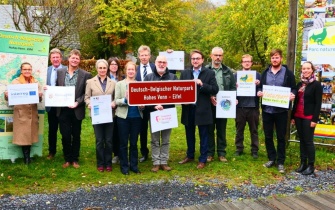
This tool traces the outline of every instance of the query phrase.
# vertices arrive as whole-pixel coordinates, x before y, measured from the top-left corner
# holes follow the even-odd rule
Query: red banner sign
[[[179,104],[196,103],[196,84],[194,80],[183,80],[181,81],[154,81],[129,83],[128,87],[129,101],[128,100],[129,105],[145,105],[168,104]]]

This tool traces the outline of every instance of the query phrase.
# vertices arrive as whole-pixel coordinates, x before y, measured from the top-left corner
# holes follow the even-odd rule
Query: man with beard
[[[201,51],[197,50],[193,50],[190,54],[192,68],[181,72],[180,80],[195,80],[197,87],[197,99],[195,104],[182,104],[182,114],[181,121],[185,126],[186,137],[187,143],[187,156],[178,164],[184,164],[189,162],[194,161],[195,149],[195,134],[196,124],[198,127],[200,139],[200,153],[199,162],[197,166],[198,169],[201,169],[205,167],[207,161],[208,141],[209,125],[212,124],[214,116],[212,116],[211,108],[211,96],[216,95],[219,89],[215,77],[215,73],[211,70],[207,68],[202,66],[204,61],[204,57]]]
[[[263,128],[265,136],[265,143],[269,161],[262,166],[269,168],[275,165],[277,161],[278,166],[278,170],[281,174],[285,172],[284,166],[285,158],[285,139],[286,129],[288,118],[288,109],[266,105],[262,105],[262,110]],[[287,66],[282,65],[282,51],[279,49],[274,49],[270,51],[271,65],[262,73],[261,78],[261,88],[265,85],[285,87],[291,88],[290,101],[293,101],[297,92],[295,78],[293,72],[289,70]],[[274,127],[276,128],[277,144],[277,151],[274,145],[273,137],[274,131]],[[258,91],[256,96],[262,97],[264,92]]]
[[[215,145],[218,157],[221,162],[227,162],[226,155],[227,140],[226,139],[226,132],[227,118],[216,118],[216,106],[217,102],[216,99],[216,95],[212,95],[211,98],[212,105],[211,108],[213,117],[213,121],[209,127],[209,138],[208,145],[207,162],[210,162],[214,160],[215,150]],[[215,77],[220,91],[232,91],[236,90],[236,83],[235,78],[232,71],[226,66],[222,63],[223,57],[223,49],[219,47],[213,47],[211,54],[212,63],[205,67],[215,72]],[[215,128],[216,130],[216,146],[215,143]]]
[[[172,169],[168,165],[169,154],[170,138],[171,133],[172,129],[167,129],[155,132],[151,132],[151,144],[152,154],[153,168],[150,170],[153,172],[157,172],[160,168],[165,171],[169,171]],[[153,73],[146,75],[144,81],[161,81],[178,80],[175,74],[169,72],[167,68],[167,58],[164,56],[157,56],[155,63],[156,68],[153,69]],[[158,104],[153,106],[147,106],[146,109],[150,112],[161,110],[174,107],[176,105],[162,105]],[[151,124],[156,122],[150,122]]]

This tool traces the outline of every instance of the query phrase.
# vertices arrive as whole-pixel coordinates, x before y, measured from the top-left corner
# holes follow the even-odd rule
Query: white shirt
[[[142,81],[144,81],[143,72],[144,74],[144,66],[141,62],[140,66],[141,80]],[[147,74],[145,75],[147,75],[153,72],[151,68],[149,63],[146,64],[146,68]]]

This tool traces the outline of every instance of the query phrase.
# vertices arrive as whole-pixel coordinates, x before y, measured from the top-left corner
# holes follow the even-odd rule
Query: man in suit
[[[62,137],[63,150],[65,161],[62,168],[67,168],[72,164],[75,169],[80,167],[78,163],[79,160],[80,142],[81,127],[82,121],[85,117],[85,101],[84,103],[85,93],[86,81],[92,77],[92,75],[84,70],[79,68],[80,58],[81,55],[79,50],[74,49],[70,52],[68,68],[62,68],[57,71],[57,75],[56,86],[75,86],[75,101],[73,106],[65,107],[57,107],[57,115],[59,120],[60,126],[60,130]]]
[[[56,107],[45,107],[46,111],[48,114],[48,122],[49,126],[48,135],[49,153],[47,157],[47,159],[51,159],[55,156],[56,152],[57,144],[57,135],[58,127],[59,123],[57,115],[57,111]],[[55,48],[50,51],[49,58],[52,65],[48,67],[47,72],[47,85],[50,86],[54,86],[56,85],[57,73],[57,69],[59,69],[65,67],[61,64],[62,58],[62,54],[60,50],[56,48]]]
[[[152,63],[149,63],[149,62],[151,55],[151,51],[149,47],[145,45],[141,45],[138,50],[138,56],[140,60],[140,64],[137,68],[136,79],[138,81],[144,81],[145,76],[153,72],[154,67],[156,66]],[[142,157],[138,160],[141,162],[145,162],[148,158],[149,150],[147,144],[148,140],[148,126],[149,116],[150,112],[146,109],[143,110],[143,115],[141,127],[140,138],[140,143],[141,147],[140,149]]]
[[[186,137],[187,143],[187,156],[178,164],[184,164],[189,162],[194,161],[195,145],[195,126],[198,125],[198,127],[200,138],[200,153],[199,162],[197,166],[198,170],[204,168],[207,160],[208,143],[209,133],[209,126],[213,121],[213,117],[211,109],[211,95],[216,95],[219,90],[216,80],[214,71],[211,70],[202,66],[204,61],[204,57],[201,51],[197,50],[193,50],[190,54],[191,58],[192,69],[182,71],[181,73],[180,80],[195,80],[197,87],[197,99],[196,104],[190,104],[182,105],[182,114],[181,121],[185,126]]]

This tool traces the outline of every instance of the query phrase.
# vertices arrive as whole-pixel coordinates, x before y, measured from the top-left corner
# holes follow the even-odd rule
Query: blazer
[[[318,81],[314,81],[306,86],[303,99],[304,103],[304,114],[307,115],[312,115],[312,122],[318,123],[316,122],[318,122],[322,99],[322,87],[320,82]],[[294,115],[296,111],[297,107],[297,104],[299,100],[299,95],[297,94],[295,98],[293,107],[291,115],[291,118],[294,119]],[[303,85],[300,81],[297,85],[298,89]]]
[[[79,121],[85,118],[85,103],[84,99],[85,97],[85,93],[86,81],[91,78],[92,78],[92,75],[88,72],[79,68],[78,69],[78,74],[77,81],[75,87],[75,101],[78,102],[78,105],[74,110],[76,117]],[[65,78],[67,70],[67,68],[57,69],[57,75],[56,86],[65,86]],[[58,118],[61,112],[61,107],[57,107],[57,114]]]
[[[87,80],[86,84],[85,97],[85,102],[87,106],[90,105],[90,97],[92,96],[107,95],[111,95],[111,102],[113,101],[112,98],[113,99],[115,88],[115,82],[113,81],[108,77],[106,77],[107,79],[106,87],[105,91],[103,91],[98,75],[91,79]]]
[[[51,86],[49,85],[51,85],[51,80],[50,82],[51,76],[51,74],[53,67],[52,65],[48,67],[47,70],[47,85]],[[45,108],[48,113],[51,109],[51,107],[45,107]],[[57,69],[57,70],[65,67],[65,65],[64,67],[61,63],[60,65]]]
[[[141,76],[140,66],[139,64],[136,68],[136,75],[135,79],[138,81],[142,81]],[[155,66],[155,64],[151,63],[150,63],[149,62],[150,67],[152,70],[153,72],[156,67]]]
[[[127,84],[126,79],[119,81],[116,83],[115,92],[115,100],[117,107],[116,112],[116,116],[121,118],[126,119],[127,118],[128,110],[128,103],[125,103],[125,96],[127,89]],[[139,112],[142,118],[143,118],[143,114],[141,109],[139,109]]]
[[[197,97],[195,115],[195,125],[208,125],[213,123],[213,118],[211,108],[211,102],[210,97],[217,94],[219,90],[216,80],[215,76],[215,72],[207,68],[202,67],[198,78],[203,82],[203,87],[197,86]],[[182,105],[182,110],[181,123],[187,126],[189,123],[188,115],[190,104],[188,105]],[[194,78],[193,73],[193,69],[188,69],[190,70],[185,70],[181,72],[180,80],[193,80]]]

